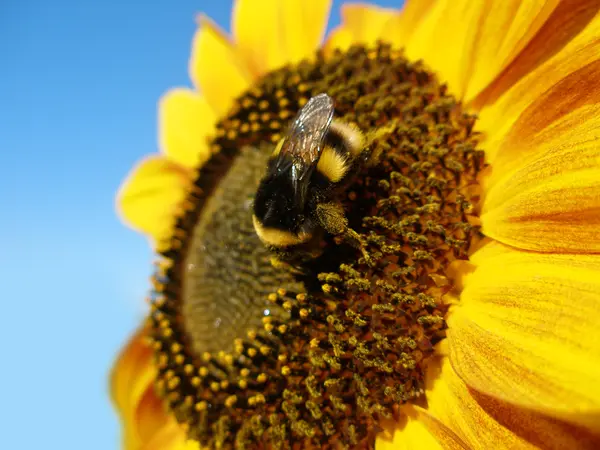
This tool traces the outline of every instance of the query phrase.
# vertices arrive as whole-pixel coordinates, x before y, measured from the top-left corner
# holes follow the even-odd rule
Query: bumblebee
[[[319,253],[316,245],[325,232],[335,235],[360,248],[365,257],[366,253],[357,233],[350,229],[339,197],[359,168],[369,160],[370,152],[367,148],[367,139],[358,128],[334,119],[334,101],[329,95],[322,93],[311,98],[297,114],[284,137],[278,143],[268,161],[266,172],[259,184],[253,204],[253,225],[260,240],[285,260],[290,256],[307,255],[315,256]]]

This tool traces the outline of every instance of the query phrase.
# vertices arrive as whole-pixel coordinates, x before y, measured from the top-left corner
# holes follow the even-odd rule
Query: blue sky
[[[3,0],[0,6],[0,168],[0,200],[3,210],[0,226],[0,279],[3,287],[1,336],[3,360],[0,376],[0,393],[5,413],[2,429],[2,448],[19,449],[47,448],[103,450],[119,448],[119,426],[107,396],[107,373],[116,353],[143,316],[143,302],[152,258],[145,239],[121,225],[114,212],[114,193],[135,161],[156,150],[156,101],[169,87],[189,85],[187,63],[196,12],[205,12],[224,28],[229,29],[231,2],[176,1],[158,0],[143,2],[108,0],[93,3],[70,0]],[[339,1],[335,1],[330,25],[339,23]],[[383,6],[398,6],[400,1],[382,0],[375,2]]]

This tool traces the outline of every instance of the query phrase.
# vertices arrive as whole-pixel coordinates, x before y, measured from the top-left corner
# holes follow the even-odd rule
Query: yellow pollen
[[[177,353],[181,352],[183,347],[181,347],[183,346],[179,343],[176,342],[171,345],[171,352],[173,353]]]
[[[234,395],[232,395],[228,397],[227,398],[225,401],[225,405],[228,407],[232,407],[237,401],[237,397]]]
[[[167,383],[168,388],[171,390],[176,389],[178,385],[179,387],[180,379],[177,377],[172,377]]]
[[[198,411],[203,411],[207,409],[207,403],[204,401],[203,401],[196,403],[195,408]]]
[[[260,350],[261,354],[265,355],[265,356],[269,354],[271,351],[271,349],[267,346],[261,346],[259,350]]]
[[[266,382],[267,380],[267,375],[263,373],[262,373],[257,376],[256,381],[261,384]]]

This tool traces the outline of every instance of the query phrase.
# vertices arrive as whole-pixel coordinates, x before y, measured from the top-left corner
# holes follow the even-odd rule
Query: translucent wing
[[[312,97],[298,113],[291,125],[280,152],[282,160],[286,155],[292,158],[292,177],[295,182],[302,180],[318,160],[321,152],[324,139],[330,127],[334,111],[334,100],[326,94],[322,93]]]

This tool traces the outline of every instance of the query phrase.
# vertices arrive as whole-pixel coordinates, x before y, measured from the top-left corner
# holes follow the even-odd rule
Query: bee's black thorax
[[[282,169],[276,167],[273,158],[268,163],[267,171],[260,183],[254,201],[254,214],[264,227],[285,230],[293,233],[297,233],[301,226],[304,219],[307,207],[306,200],[307,195],[297,192],[297,188],[292,181],[291,170],[291,162]]]

